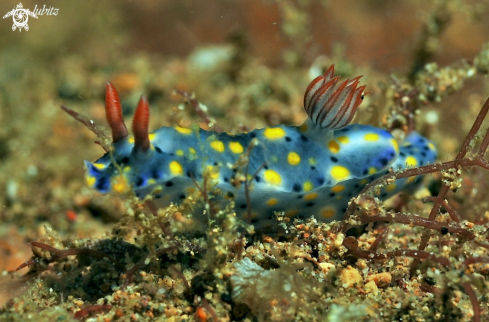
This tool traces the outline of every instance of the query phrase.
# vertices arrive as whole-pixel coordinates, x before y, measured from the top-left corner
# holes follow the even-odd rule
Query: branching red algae
[[[430,230],[437,230],[464,236],[468,240],[473,241],[476,237],[472,232],[459,226],[460,219],[455,210],[445,198],[451,186],[445,183],[441,188],[437,196],[425,198],[425,201],[429,201],[434,203],[428,218],[402,213],[390,213],[373,216],[361,215],[357,216],[359,223],[364,224],[374,222],[388,222],[419,226],[425,228],[422,235],[418,250],[407,249],[379,254],[374,251],[378,243],[377,239],[374,250],[358,250],[358,242],[352,236],[345,239],[343,244],[348,250],[348,254],[361,258],[376,260],[384,260],[390,257],[403,256],[411,257],[414,259],[411,265],[410,272],[412,276],[420,261],[430,259],[446,267],[454,265],[446,258],[433,255],[424,251],[430,239]],[[368,194],[374,193],[377,188],[398,179],[405,178],[437,172],[446,171],[455,168],[463,168],[474,166],[489,170],[489,162],[483,158],[489,145],[489,128],[486,132],[474,157],[465,157],[489,110],[489,97],[485,102],[454,160],[432,165],[428,165],[399,172],[389,173],[365,186],[356,198],[353,198],[344,216],[344,223],[340,230],[345,233],[350,227],[351,220],[355,211],[361,204]],[[474,312],[473,321],[480,321],[481,312],[475,291],[469,282],[463,282],[463,287],[471,302]],[[460,264],[463,268],[476,263],[489,263],[489,257],[470,257]],[[452,222],[447,224],[435,220],[441,207],[447,210]],[[478,245],[485,248],[489,246],[476,241],[474,242]]]
[[[207,125],[209,128],[213,128],[213,130],[217,133],[221,133],[222,129],[217,125],[215,119],[214,119],[202,108],[202,104],[197,100],[196,100],[194,96],[184,91],[179,90],[175,90],[175,94],[176,93],[180,95],[186,100],[190,103],[194,110],[199,116]]]
[[[348,237],[344,240],[343,245],[350,251],[345,254],[348,255],[352,255],[359,258],[364,258],[370,260],[374,260],[379,261],[389,259],[389,258],[405,256],[417,259],[426,259],[431,260],[440,264],[444,266],[449,266],[450,262],[447,258],[440,256],[436,256],[428,252],[408,249],[404,249],[388,252],[384,254],[376,253],[375,251],[358,249],[358,241],[353,237]]]
[[[87,317],[92,314],[98,312],[110,311],[112,307],[111,305],[105,305],[90,305],[83,308],[75,313],[74,316],[75,319],[81,319]]]
[[[472,286],[469,282],[463,282],[462,285],[464,289],[466,294],[468,295],[473,308],[474,313],[473,322],[480,322],[481,309],[480,308],[476,293],[475,292]]]
[[[77,256],[86,255],[94,258],[101,259],[106,257],[115,262],[115,260],[106,254],[102,252],[95,250],[87,248],[72,248],[64,250],[61,250],[46,244],[39,242],[30,242],[29,245],[33,247],[37,247],[51,253],[53,257],[52,257],[51,261],[58,261],[63,259],[69,256]],[[34,260],[29,260],[18,267],[15,271],[19,271],[21,269],[32,265],[36,263]]]
[[[93,142],[101,146],[105,151],[106,152],[110,151],[110,145],[104,142],[101,138],[102,138],[106,137],[105,133],[98,127],[94,124],[92,120],[89,119],[85,116],[65,106],[61,105],[61,109],[67,113],[75,119],[84,125],[90,130],[97,135],[97,139]]]

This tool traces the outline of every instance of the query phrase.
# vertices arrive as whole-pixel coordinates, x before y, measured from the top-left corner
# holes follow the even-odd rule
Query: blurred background
[[[53,63],[58,59],[70,55],[77,55],[95,62],[103,62],[117,54],[130,55],[141,52],[166,56],[186,56],[203,46],[231,43],[237,36],[242,38],[250,55],[268,66],[278,67],[284,64],[284,51],[300,44],[303,56],[300,60],[305,65],[309,64],[320,54],[332,54],[336,45],[341,44],[345,57],[356,65],[367,65],[385,72],[402,71],[409,67],[422,29],[430,18],[432,10],[446,1],[392,1],[382,0],[360,1],[348,0],[344,1],[312,0],[286,1],[260,0],[256,1],[238,0],[212,0],[203,2],[196,0],[166,1],[48,1],[29,0],[21,2],[25,8],[58,8],[58,16],[48,15],[29,19],[30,30],[26,32],[11,32],[12,18],[1,20],[1,34],[0,43],[2,52],[16,50],[33,61],[43,60]],[[443,55],[435,55],[434,60],[442,65],[463,57],[473,57],[487,37],[488,23],[486,1],[448,1],[449,5],[443,5],[445,12],[438,17],[440,24],[433,23],[427,28],[439,28],[440,38],[431,46],[443,51]],[[0,3],[1,12],[6,13],[17,5],[19,1],[5,0]]]

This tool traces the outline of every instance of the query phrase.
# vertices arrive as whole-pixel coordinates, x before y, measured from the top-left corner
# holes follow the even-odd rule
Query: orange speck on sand
[[[204,307],[197,307],[195,314],[195,320],[199,322],[203,322],[207,321],[207,314],[203,308]]]
[[[117,308],[115,314],[115,316],[120,317],[122,317],[124,314],[123,310],[121,308]]]
[[[66,218],[71,222],[75,222],[77,218],[77,215],[75,211],[71,210],[67,210],[66,213]]]

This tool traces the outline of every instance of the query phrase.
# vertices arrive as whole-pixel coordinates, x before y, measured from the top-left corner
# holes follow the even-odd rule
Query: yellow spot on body
[[[93,166],[100,170],[105,168],[105,165],[103,164],[97,163],[93,163]]]
[[[385,189],[387,192],[391,192],[391,191],[395,190],[396,186],[396,184],[394,183],[387,185]]]
[[[340,143],[345,144],[349,143],[349,137],[345,136],[341,136],[336,139],[340,142]]]
[[[270,184],[275,185],[280,185],[282,180],[281,177],[276,171],[272,170],[265,170],[264,175],[265,180]]]
[[[179,162],[175,161],[171,161],[169,165],[169,168],[172,174],[177,175],[182,175],[183,173],[183,168],[181,164]]]
[[[304,197],[304,200],[310,201],[311,200],[315,200],[317,198],[318,194],[313,192],[313,193],[306,194]]]
[[[298,212],[297,210],[290,210],[286,212],[285,213],[284,215],[289,218],[296,216]]]
[[[175,130],[182,134],[187,135],[191,134],[192,132],[192,130],[188,128],[184,128],[179,126],[175,126]]]
[[[185,155],[184,154],[183,150],[180,149],[176,151],[176,155],[181,156]]]
[[[428,147],[432,150],[436,150],[436,149],[433,143],[429,142],[428,145]]]
[[[308,125],[305,123],[301,125],[299,129],[301,132],[306,132],[308,129]]]
[[[273,206],[277,204],[278,200],[276,198],[272,198],[268,200],[266,204],[269,206]]]
[[[285,136],[285,132],[282,128],[276,127],[278,128],[266,128],[263,133],[266,138],[272,140],[280,139],[281,138]]]
[[[131,171],[131,167],[130,166],[126,166],[123,168],[123,172],[125,173],[129,173]]]
[[[244,149],[242,145],[238,142],[229,142],[229,148],[232,152],[236,154],[240,154],[243,153]]]
[[[314,187],[312,183],[313,182],[307,181],[305,183],[304,181],[303,187],[304,191],[309,191],[313,189]]]
[[[120,193],[120,194],[128,192],[130,189],[130,187],[128,183],[126,178],[122,175],[116,175],[118,176],[114,176],[111,180],[111,186],[113,192]]]
[[[224,152],[225,148],[225,147],[222,141],[216,140],[210,143],[211,148],[221,153]]]
[[[130,138],[129,136],[128,143],[133,144],[134,144],[135,140],[134,137],[131,136]]]
[[[208,164],[207,169],[209,171],[211,179],[215,180],[219,179],[219,173],[218,168]]]
[[[85,177],[86,183],[89,187],[93,187],[94,183],[95,185],[96,179],[96,178],[92,176],[87,174]]]
[[[413,167],[417,166],[418,162],[417,162],[416,158],[412,157],[414,156],[409,156],[408,158],[407,156],[405,163],[406,163],[408,167]]]
[[[364,136],[364,139],[367,141],[375,141],[379,140],[379,135],[374,133],[369,133]]]
[[[376,173],[379,171],[374,167],[370,167],[369,170],[369,172],[367,172],[371,175]]]
[[[398,151],[399,153],[399,147],[398,143],[395,139],[391,139],[391,143],[393,146],[397,155]]]
[[[156,135],[155,133],[150,133],[148,136],[150,141],[153,141],[155,139]]]
[[[312,157],[310,159],[309,157],[309,161],[308,159],[310,165],[314,165],[313,166],[317,164],[317,162],[316,158]]]
[[[253,219],[259,216],[258,215],[256,212],[252,212],[250,218]],[[248,214],[246,211],[244,214],[243,212],[242,218],[246,219],[248,218]]]
[[[190,147],[189,148],[189,152],[192,154],[196,154],[196,150],[194,148]]]
[[[417,178],[415,177],[409,177],[408,179],[407,177],[406,183],[408,183],[408,184],[412,182]]]
[[[153,194],[157,194],[162,192],[163,188],[161,185],[159,185],[155,187],[152,192]],[[148,184],[151,180],[153,180],[155,179],[152,179],[148,180]]]
[[[337,185],[331,188],[332,193],[333,192],[337,193],[342,191],[346,188],[342,185]]]
[[[156,183],[156,180],[152,178],[148,179],[147,183],[148,185],[152,185]]]
[[[360,184],[364,185],[368,183],[368,179],[362,179],[361,181],[360,179]]]
[[[289,164],[294,166],[299,164],[301,160],[300,155],[295,152],[290,152],[288,155],[287,159]]]
[[[321,212],[322,217],[328,219],[332,218],[333,216],[334,218],[335,212],[333,209],[326,209]]]
[[[340,151],[340,147],[338,143],[336,141],[332,140],[328,143],[328,147],[332,153],[338,153]]]
[[[349,178],[350,174],[349,170],[345,167],[341,166],[333,166],[331,170],[331,174],[334,179],[338,181],[344,180],[348,178]]]

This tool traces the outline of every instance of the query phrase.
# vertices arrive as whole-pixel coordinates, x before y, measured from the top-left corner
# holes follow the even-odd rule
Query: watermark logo
[[[28,21],[28,17],[30,16],[37,19],[38,18],[36,14],[28,9],[24,9],[21,2],[15,7],[9,12],[3,16],[3,19],[7,18],[11,16],[13,17],[13,21],[12,30],[15,31],[18,27],[18,29],[20,33],[23,27],[27,32],[29,29],[29,27],[27,23]]]
[[[58,15],[59,9],[51,7],[46,8],[45,4],[42,9],[38,9],[36,5],[33,11],[31,11],[28,9],[24,9],[22,3],[20,3],[9,12],[3,16],[3,19],[13,16],[13,22],[12,29],[14,32],[17,28],[20,33],[22,29],[29,30],[28,21],[29,16],[37,19],[39,15]]]

